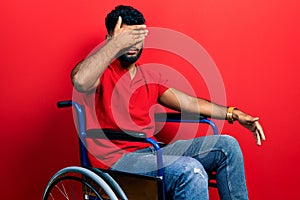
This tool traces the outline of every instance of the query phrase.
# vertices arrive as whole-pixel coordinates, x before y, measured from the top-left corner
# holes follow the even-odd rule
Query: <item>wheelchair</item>
[[[76,113],[77,127],[79,140],[80,162],[80,166],[71,166],[62,169],[52,176],[47,185],[43,196],[43,200],[50,200],[65,199],[72,200],[76,199],[89,200],[126,200],[128,199],[133,200],[137,199],[166,200],[164,185],[163,162],[160,144],[154,140],[146,137],[146,134],[137,132],[126,132],[104,129],[96,129],[86,130],[86,115],[84,106],[71,100],[57,102],[57,108],[73,107]],[[94,168],[90,165],[88,158],[88,151],[86,147],[86,138],[91,138],[115,140],[134,141],[150,143],[156,151],[157,161],[157,176],[148,176],[110,170],[105,170]],[[155,122],[195,123],[207,123],[212,129],[214,135],[218,134],[217,126],[210,120],[200,115],[176,113],[159,113],[155,115]],[[216,187],[215,173],[209,174],[209,187]]]

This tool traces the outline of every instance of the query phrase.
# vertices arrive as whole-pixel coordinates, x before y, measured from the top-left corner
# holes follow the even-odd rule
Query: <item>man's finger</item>
[[[261,144],[261,140],[260,136],[257,132],[257,130],[254,134],[257,142],[257,145],[260,146]]]
[[[131,25],[126,27],[127,29],[134,30],[135,29],[136,30],[145,29],[146,27],[146,25],[144,24],[140,25]]]
[[[144,29],[142,30],[132,30],[132,34],[135,35],[147,35],[148,34],[148,30]]]
[[[266,137],[265,137],[263,129],[261,125],[257,122],[254,124],[256,124],[257,130],[256,129],[257,134],[259,134],[262,140],[266,140]]]
[[[250,121],[255,122],[259,120],[259,117],[256,117],[254,118]]]
[[[121,29],[122,23],[122,17],[120,16],[119,15],[118,20],[117,22],[114,30],[116,30]]]

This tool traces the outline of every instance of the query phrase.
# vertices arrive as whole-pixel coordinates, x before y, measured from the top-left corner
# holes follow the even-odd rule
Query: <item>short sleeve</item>
[[[165,91],[169,89],[168,82],[168,80],[163,78],[161,74],[159,76],[160,80],[158,82],[158,96],[160,97]]]

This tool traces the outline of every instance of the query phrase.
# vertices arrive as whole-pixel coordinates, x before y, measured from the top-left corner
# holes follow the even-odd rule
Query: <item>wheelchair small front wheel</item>
[[[85,168],[79,167],[73,166],[75,167],[68,167],[61,170],[56,173],[50,180],[46,188],[44,193],[43,200],[73,200],[77,199],[88,200],[104,200],[108,199],[113,200],[118,200],[117,196],[105,181],[95,173]]]

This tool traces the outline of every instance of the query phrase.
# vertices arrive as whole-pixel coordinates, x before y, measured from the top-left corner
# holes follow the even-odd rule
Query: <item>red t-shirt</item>
[[[156,105],[158,105],[158,98],[168,89],[167,85],[167,81],[162,79],[161,75],[157,72],[152,71],[147,67],[138,66],[136,73],[132,80],[127,69],[122,68],[118,60],[115,60],[103,73],[100,79],[100,83],[95,94],[95,115],[101,128],[107,128],[119,130],[126,130],[146,133],[149,137],[153,136],[155,129],[155,123],[154,116]],[[135,151],[150,146],[148,143],[120,141],[113,141],[98,139],[87,139],[87,146],[89,153],[89,158],[92,166],[104,169],[111,167],[117,160],[121,158],[124,154]],[[87,125],[87,128],[96,128],[95,122],[93,125]]]

